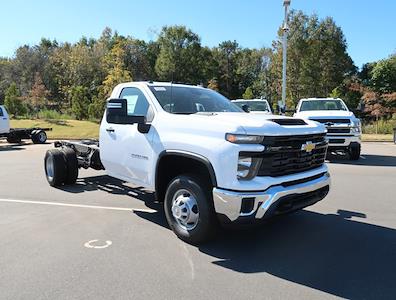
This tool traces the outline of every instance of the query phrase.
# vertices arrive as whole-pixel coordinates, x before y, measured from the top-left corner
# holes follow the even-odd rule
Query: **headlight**
[[[257,174],[260,165],[262,160],[261,158],[249,157],[240,155],[238,160],[237,177],[239,179],[244,180],[248,180],[254,178]]]
[[[225,139],[229,142],[239,144],[259,144],[263,141],[264,137],[262,136],[253,135],[235,134],[227,133],[225,137]]]
[[[355,119],[357,120],[352,120],[352,132],[359,133],[361,132],[361,123],[359,119]]]

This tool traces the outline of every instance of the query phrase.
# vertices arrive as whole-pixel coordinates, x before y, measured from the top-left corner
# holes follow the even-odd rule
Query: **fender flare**
[[[158,175],[158,169],[160,162],[163,157],[172,155],[173,156],[179,156],[192,159],[204,164],[208,170],[213,187],[217,187],[217,181],[215,172],[213,167],[209,160],[205,157],[201,155],[191,152],[179,150],[164,150],[159,154],[156,165],[155,172],[155,187],[157,191],[157,189],[158,184],[159,180]]]

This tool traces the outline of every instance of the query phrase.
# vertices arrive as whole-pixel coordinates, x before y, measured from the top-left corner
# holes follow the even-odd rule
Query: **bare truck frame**
[[[85,169],[91,168],[97,170],[104,170],[104,167],[101,162],[100,158],[99,145],[99,141],[94,139],[87,139],[89,140],[73,141],[56,141],[54,144],[55,148],[61,148],[65,149],[69,148],[75,151],[77,162],[77,167],[79,168],[81,167]]]
[[[6,138],[8,143],[21,143],[22,139],[31,139],[33,143],[38,144],[42,144],[46,142],[47,140],[47,136],[46,131],[52,131],[52,128],[10,128],[9,132],[5,133],[0,133],[0,138]]]

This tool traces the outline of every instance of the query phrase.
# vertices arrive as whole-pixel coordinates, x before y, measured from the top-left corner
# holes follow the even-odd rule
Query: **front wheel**
[[[360,157],[361,151],[361,147],[359,143],[358,145],[354,145],[350,147],[349,152],[350,156],[350,160],[358,160]]]
[[[213,237],[217,231],[218,225],[214,210],[210,189],[207,185],[205,181],[198,177],[186,174],[175,177],[169,184],[165,196],[164,207],[165,213],[169,226],[179,238],[189,243],[196,244],[206,241]]]

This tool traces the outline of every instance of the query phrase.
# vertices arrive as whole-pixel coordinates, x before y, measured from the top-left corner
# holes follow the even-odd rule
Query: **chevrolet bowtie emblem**
[[[310,152],[315,149],[316,145],[313,143],[309,141],[304,144],[302,144],[301,149],[303,151]]]

